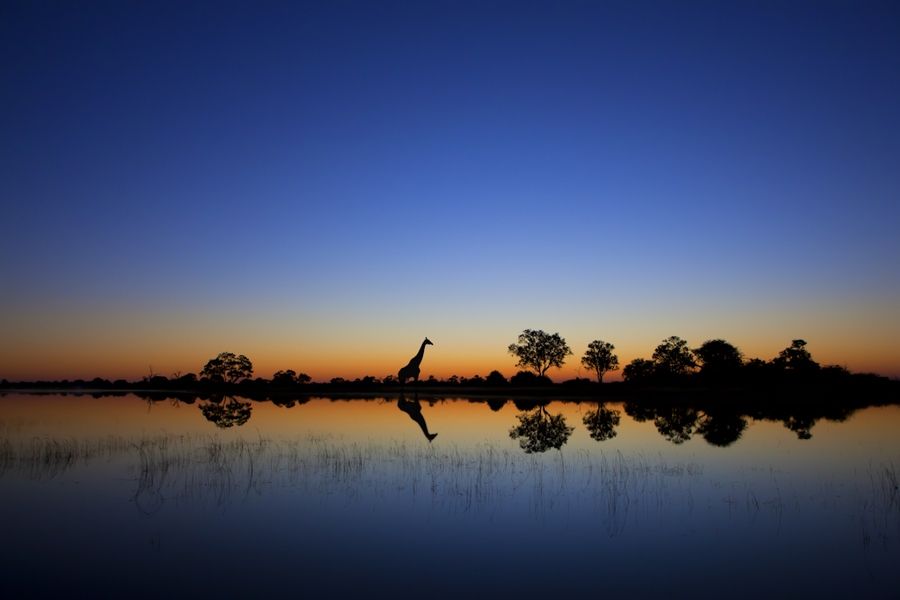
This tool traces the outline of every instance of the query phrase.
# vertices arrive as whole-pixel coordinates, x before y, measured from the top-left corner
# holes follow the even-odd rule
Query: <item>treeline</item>
[[[600,340],[589,342],[580,363],[595,374],[595,381],[579,377],[555,385],[546,374],[549,369],[562,367],[572,352],[565,340],[557,333],[526,329],[507,350],[517,359],[518,372],[508,378],[498,370],[470,377],[453,375],[443,380],[431,376],[415,383],[417,387],[478,389],[483,391],[526,388],[535,393],[621,394],[630,395],[643,390],[712,388],[746,389],[808,387],[837,390],[849,388],[896,389],[899,383],[874,374],[855,374],[838,365],[821,365],[812,358],[805,340],[797,339],[771,360],[756,358],[747,360],[737,347],[722,339],[711,339],[694,349],[680,337],[670,336],[657,345],[650,358],[636,358],[622,368],[623,382],[603,383],[605,373],[620,370],[614,344]],[[369,375],[351,380],[337,377],[325,382],[314,382],[310,375],[290,369],[276,371],[271,379],[253,376],[253,364],[245,355],[223,352],[206,362],[199,373],[175,373],[170,377],[151,373],[138,381],[98,379],[82,380],[0,382],[0,389],[66,389],[195,391],[211,393],[226,392],[252,397],[269,393],[378,392],[405,388],[395,375],[379,376]]]

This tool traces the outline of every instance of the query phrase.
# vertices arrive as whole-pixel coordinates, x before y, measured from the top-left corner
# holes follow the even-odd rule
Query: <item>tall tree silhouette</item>
[[[297,383],[297,376],[295,371],[291,369],[281,370],[274,373],[272,380],[273,385],[289,386]]]
[[[606,372],[618,369],[618,357],[613,353],[614,347],[611,343],[605,342],[601,340],[595,340],[590,342],[584,355],[581,360],[582,365],[594,371],[597,375],[598,383],[602,383],[603,376]]]
[[[806,348],[807,342],[802,339],[796,339],[792,341],[791,345],[780,352],[773,362],[775,365],[790,371],[797,372],[807,372],[819,369],[819,366],[812,358],[810,353]]]
[[[214,381],[228,383],[235,383],[240,380],[251,376],[253,372],[253,367],[251,362],[245,355],[236,355],[230,352],[222,352],[216,357],[208,361],[201,371],[201,376]]]
[[[694,354],[699,360],[701,364],[700,374],[706,379],[716,382],[725,382],[736,376],[743,365],[743,358],[741,352],[734,346],[722,339],[713,339],[705,342],[698,348],[694,350]]]
[[[686,341],[677,336],[670,336],[657,346],[652,357],[655,364],[657,375],[668,379],[678,378],[690,372],[696,365],[694,356]]]
[[[558,333],[548,334],[541,330],[534,330],[526,329],[518,337],[518,342],[510,345],[507,351],[518,359],[516,366],[534,370],[535,374],[541,377],[545,376],[546,371],[551,367],[561,367],[564,363],[567,356],[573,353],[564,339]]]
[[[631,383],[646,383],[651,381],[654,377],[656,373],[656,366],[654,362],[650,360],[641,358],[635,358],[623,369],[623,376],[625,381]]]

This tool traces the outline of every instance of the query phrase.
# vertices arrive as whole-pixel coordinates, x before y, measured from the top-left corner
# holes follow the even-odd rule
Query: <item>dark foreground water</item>
[[[140,398],[13,394],[0,397],[0,509],[4,597],[68,594],[110,597],[289,596],[510,597],[657,595],[684,597],[897,597],[900,592],[900,407],[868,408],[842,417],[842,422],[791,417],[765,421],[679,409],[650,412],[616,404],[550,402],[545,408],[515,402],[429,401],[410,398],[252,402],[239,399],[149,402]]]

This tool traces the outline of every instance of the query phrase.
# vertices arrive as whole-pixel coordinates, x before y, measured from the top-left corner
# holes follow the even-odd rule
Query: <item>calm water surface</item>
[[[754,420],[684,411],[648,415],[619,404],[551,402],[542,408],[509,401],[501,405],[463,399],[416,402],[415,398],[341,399],[314,398],[277,404],[239,399],[149,402],[134,395],[115,397],[10,394],[0,397],[0,509],[3,519],[4,588],[16,597],[79,592],[102,596],[165,596],[291,594],[389,594],[405,597],[502,594],[535,597],[557,594],[658,594],[699,597],[750,596],[898,597],[900,586],[900,406],[859,410],[842,421]]]

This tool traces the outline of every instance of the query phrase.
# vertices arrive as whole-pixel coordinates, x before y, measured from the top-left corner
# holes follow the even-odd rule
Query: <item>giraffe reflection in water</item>
[[[410,418],[418,424],[426,438],[430,442],[437,437],[438,433],[430,433],[424,417],[421,412],[422,408],[416,392],[413,400],[408,400],[401,391],[398,401],[398,408],[402,411],[408,414]]]

